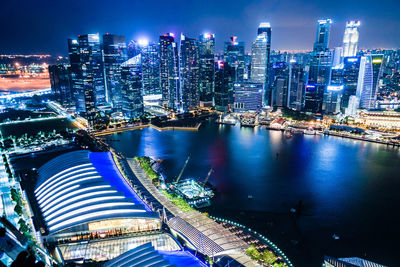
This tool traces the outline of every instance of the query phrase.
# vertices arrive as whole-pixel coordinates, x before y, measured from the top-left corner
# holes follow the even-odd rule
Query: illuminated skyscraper
[[[141,60],[141,54],[139,54],[133,58],[132,58],[121,64],[121,109],[124,115],[125,116],[131,119],[134,118],[138,118],[143,115],[144,110],[142,90],[142,83]]]
[[[358,80],[356,96],[357,96],[360,102],[360,108],[366,109],[370,109],[375,108],[377,93],[379,85],[379,81],[381,77],[382,73],[382,69],[383,55],[374,55],[368,54],[361,57],[360,68]]]
[[[308,83],[306,86],[305,103],[304,110],[310,112],[317,113],[321,113],[323,108],[323,103],[324,93],[330,81],[330,77],[332,61],[332,55],[328,48],[330,31],[330,27],[332,22],[329,18],[325,20],[318,20],[316,41],[314,44],[314,49],[311,55],[309,75]]]
[[[245,69],[245,43],[243,42],[238,42],[236,36],[232,36],[230,42],[225,42],[224,51],[224,62],[229,65],[235,69],[235,82],[243,81],[244,77]]]
[[[251,75],[251,81],[257,83],[263,84],[263,93],[264,105],[269,103],[270,97],[267,78],[268,68],[270,55],[271,37],[271,30],[270,23],[263,22],[259,26],[258,31],[258,35],[255,41],[253,42],[252,47]]]
[[[77,113],[81,113],[85,112],[85,104],[82,72],[80,56],[80,50],[78,41],[74,39],[68,39],[68,50],[70,65],[70,69],[69,67],[71,78],[71,89],[73,96],[74,101],[76,110]]]
[[[103,52],[102,52],[99,34],[87,34],[78,36],[78,39],[80,51],[80,58],[82,69],[82,74],[84,86],[84,91],[93,90],[94,97],[96,106],[100,106],[106,104],[106,89],[104,75],[104,69]]]
[[[144,95],[155,95],[161,94],[160,83],[160,60],[159,45],[155,43],[143,43],[141,50],[142,58],[142,62],[143,84],[143,89]]]
[[[127,49],[126,40],[124,36],[115,35],[111,34],[104,34],[103,37],[104,63],[105,67],[106,85],[107,85],[106,96],[107,103],[110,103],[115,110],[121,110],[122,106],[121,77],[121,64],[128,59],[127,53]]]
[[[179,70],[178,53],[177,46],[174,39],[174,35],[171,33],[169,33],[164,35],[160,36],[160,79],[162,98],[162,102],[163,106],[173,109],[177,109],[179,105],[180,96],[179,95]]]
[[[222,112],[227,112],[232,104],[233,98],[233,87],[235,71],[229,64],[225,64],[222,60],[215,63],[215,109]]]
[[[346,23],[346,26],[343,41],[343,56],[346,57],[355,57],[357,53],[358,42],[359,36],[358,28],[360,25],[360,21],[351,21]]]
[[[332,23],[332,19],[326,19],[322,20],[318,20],[317,33],[316,37],[316,41],[314,44],[314,51],[316,52],[327,51],[328,49],[330,32],[330,28]]]
[[[351,96],[355,96],[356,95],[358,79],[359,75],[360,63],[360,57],[346,57],[345,59],[344,57],[343,70],[343,81],[344,89],[342,94],[341,103],[341,113],[345,113],[346,109],[351,107],[350,106],[350,100]],[[354,104],[354,99],[353,102]]]
[[[200,106],[213,106],[214,102],[214,90],[215,86],[214,75],[214,67],[215,45],[215,35],[207,33],[199,36],[199,61],[200,75],[199,79],[200,101]]]
[[[71,82],[71,77],[70,73],[69,66],[62,64],[55,65],[49,65],[49,75],[51,86],[52,92],[56,100],[62,105],[68,107],[73,103],[73,97],[71,89],[72,89]]]
[[[200,96],[199,85],[199,41],[193,38],[189,38],[182,34],[181,33],[180,46],[180,57],[179,61],[180,65],[180,93],[184,111],[195,109],[199,107],[199,100]]]

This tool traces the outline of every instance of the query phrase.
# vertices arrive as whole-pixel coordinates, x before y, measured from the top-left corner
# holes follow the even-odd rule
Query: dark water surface
[[[284,251],[296,266],[321,266],[323,255],[339,257],[361,257],[390,266],[399,266],[398,254],[400,239],[400,149],[377,144],[333,137],[296,135],[287,140],[280,131],[270,131],[263,128],[245,128],[204,123],[198,132],[182,131],[169,131],[159,132],[152,128],[116,134],[107,138],[121,141],[110,141],[111,146],[126,156],[145,155],[164,160],[161,165],[163,172],[170,180],[177,176],[189,154],[191,159],[182,177],[194,177],[203,180],[211,167],[215,170],[209,180],[217,188],[212,207],[205,209],[212,215],[227,218],[241,223],[266,235]],[[301,217],[292,216],[288,211],[301,200],[305,206]],[[332,237],[333,233],[339,235],[340,239],[335,241]],[[252,195],[253,199],[249,200],[247,195]]]

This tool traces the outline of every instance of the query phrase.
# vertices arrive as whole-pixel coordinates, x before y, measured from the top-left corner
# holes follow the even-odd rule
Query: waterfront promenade
[[[176,206],[163,194],[154,186],[135,159],[128,159],[128,164],[137,178],[150,194],[170,212],[173,216],[167,219],[167,225],[174,231],[189,242],[196,249],[200,252],[208,256],[212,257],[220,255],[227,255],[229,256],[244,266],[258,266],[258,264],[252,260],[245,254],[245,249],[249,247],[246,243],[233,233],[205,215],[195,210],[184,212]]]
[[[112,129],[108,129],[103,131],[97,132],[96,131],[93,135],[97,137],[109,135],[117,133],[123,133],[121,132],[136,130],[150,127],[155,129],[159,131],[172,130],[179,130],[194,131],[198,131],[198,130],[202,123],[198,123],[196,126],[192,127],[177,127],[173,126],[163,127],[159,127],[152,124],[137,125],[124,127]]]

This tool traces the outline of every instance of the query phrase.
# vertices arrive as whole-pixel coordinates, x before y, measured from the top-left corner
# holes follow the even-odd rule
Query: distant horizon
[[[272,37],[271,48],[275,50],[311,50],[315,39],[318,19],[329,18],[333,20],[330,38],[330,48],[341,46],[346,20],[361,20],[359,47],[373,49],[400,46],[400,16],[400,0],[382,0],[378,2],[373,0],[333,1],[293,0],[219,0],[186,1],[172,0],[167,1],[159,0],[149,1],[127,0],[117,0],[113,2],[88,0],[84,1],[77,0],[61,1],[41,0],[43,1],[5,1],[0,12],[0,24],[8,26],[0,28],[0,35],[4,37],[0,43],[0,54],[51,54],[56,56],[67,55],[67,38],[76,38],[77,34],[96,33],[112,33],[126,36],[128,42],[133,39],[147,38],[152,41],[158,41],[158,36],[168,32],[181,33],[196,38],[201,34],[208,32],[216,34],[216,51],[222,51],[224,41],[229,41],[229,37],[234,35],[246,43],[246,51],[250,51],[251,43],[256,37],[258,24],[262,22],[270,22],[272,27]]]

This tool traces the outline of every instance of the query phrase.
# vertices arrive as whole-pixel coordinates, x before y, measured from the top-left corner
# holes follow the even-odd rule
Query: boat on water
[[[290,138],[293,137],[293,130],[288,129],[284,131],[284,132],[286,138]]]
[[[316,132],[312,127],[308,127],[308,128],[304,130],[304,134],[309,135],[315,135],[316,133]]]
[[[215,122],[218,124],[235,125],[236,125],[237,122],[235,118],[228,115],[229,116],[222,117],[221,115]]]

